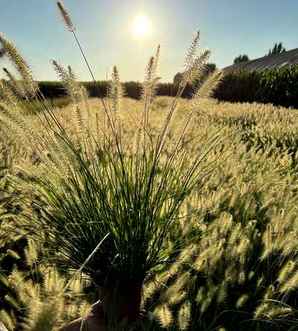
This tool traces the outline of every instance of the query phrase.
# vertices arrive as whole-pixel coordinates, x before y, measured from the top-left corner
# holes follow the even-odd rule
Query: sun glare
[[[138,15],[140,16],[135,17],[133,24],[133,30],[132,28],[133,34],[134,36],[138,38],[142,38],[149,34],[151,30],[151,23],[147,16],[142,15]]]

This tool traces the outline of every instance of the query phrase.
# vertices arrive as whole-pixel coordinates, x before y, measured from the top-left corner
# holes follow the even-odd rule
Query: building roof
[[[231,65],[223,69],[224,72],[228,72],[244,70],[249,71],[262,71],[267,69],[271,69],[294,65],[298,65],[298,48],[288,51],[275,55],[270,55],[249,61],[238,64]]]

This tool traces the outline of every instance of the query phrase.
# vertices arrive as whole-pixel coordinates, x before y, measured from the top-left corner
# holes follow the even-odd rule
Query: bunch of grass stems
[[[88,102],[85,91],[79,86],[71,69],[65,69],[54,61],[54,66],[65,85],[76,109],[76,134],[70,134],[63,125],[58,116],[38,90],[33,90],[36,86],[31,76],[30,69],[11,42],[1,35],[0,42],[21,76],[17,86],[23,86],[22,91],[30,91],[26,95],[45,111],[35,113],[40,125],[37,131],[22,117],[26,104],[9,85],[3,82],[1,92],[3,96],[1,107],[3,111],[1,117],[1,122],[23,134],[22,139],[24,144],[37,155],[38,165],[33,167],[32,174],[27,168],[22,169],[23,175],[14,180],[17,185],[24,185],[31,192],[29,201],[32,205],[32,193],[39,198],[34,199],[34,208],[39,211],[36,216],[28,215],[27,228],[37,236],[46,236],[46,247],[50,261],[57,263],[62,267],[75,269],[90,276],[95,283],[105,288],[124,287],[136,288],[136,296],[139,296],[145,278],[157,266],[167,261],[166,239],[179,214],[180,207],[195,187],[197,190],[213,168],[209,166],[202,166],[202,161],[219,136],[215,136],[208,146],[204,146],[199,154],[191,160],[184,147],[183,140],[195,111],[189,113],[179,135],[169,144],[167,135],[181,96],[186,85],[199,78],[204,71],[209,52],[196,55],[200,35],[196,36],[187,55],[185,72],[177,94],[168,109],[165,119],[158,134],[153,134],[150,124],[150,113],[158,80],[157,73],[159,47],[155,56],[151,58],[147,67],[143,91],[144,109],[132,143],[127,144],[123,135],[124,128],[119,115],[120,101],[123,93],[117,69],[114,69],[110,95],[112,102],[102,99],[102,108],[105,125],[103,129],[92,130],[90,122],[95,120],[88,108]],[[59,3],[59,8],[67,25],[74,35],[93,79],[92,71],[77,37],[72,23],[63,6]],[[205,87],[204,95],[208,96],[221,77],[213,76]],[[82,104],[85,105],[88,119],[84,121],[81,110]],[[194,95],[194,99],[201,96],[199,92]],[[10,85],[15,82],[10,78]]]

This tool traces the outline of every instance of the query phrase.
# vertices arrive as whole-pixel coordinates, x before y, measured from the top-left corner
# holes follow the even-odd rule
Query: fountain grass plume
[[[21,55],[13,43],[7,39],[4,35],[5,34],[0,33],[0,44],[2,47],[4,51],[4,55],[7,56],[16,69],[17,71],[20,75],[23,81],[24,86],[26,89],[27,94],[31,97],[35,95],[38,89],[37,83],[34,81],[30,67]]]
[[[75,28],[72,21],[70,16],[67,10],[61,1],[58,1],[57,4],[57,6],[60,12],[61,16],[62,17],[65,24],[68,30],[72,32],[75,31]]]
[[[213,92],[215,91],[217,87],[221,84],[223,76],[223,75],[222,71],[218,70],[215,70],[214,72],[209,75],[203,83],[197,90],[194,95],[194,99],[201,98],[208,98],[212,97]]]
[[[122,110],[121,109],[121,105],[122,99],[124,95],[124,91],[121,83],[119,74],[118,70],[116,66],[114,66],[113,69],[112,73],[112,77],[109,88],[108,93],[108,95],[111,100],[112,105],[112,109],[114,112]]]
[[[7,68],[3,68],[3,70],[6,75],[8,79],[7,83],[9,87],[16,96],[17,94],[19,98],[26,98],[26,91],[21,81],[17,80],[17,79]]]
[[[58,1],[57,4],[57,6],[65,24],[67,29],[73,34],[74,38],[84,60],[89,72],[91,76],[93,81],[96,82],[95,77],[86,56],[81,44],[76,34],[75,28],[71,19],[70,15],[65,7],[62,3],[63,2]]]

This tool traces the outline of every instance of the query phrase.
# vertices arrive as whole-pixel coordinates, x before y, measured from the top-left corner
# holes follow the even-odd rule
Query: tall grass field
[[[0,82],[0,330],[41,331],[112,331],[155,330],[184,331],[296,331],[298,327],[298,111],[269,105],[219,102],[212,98],[213,92],[222,83],[222,72],[216,71],[204,80],[189,99],[180,98],[186,87],[205,76],[210,52],[200,49],[200,34],[196,33],[186,54],[184,69],[175,97],[156,97],[155,93],[159,79],[160,46],[155,50],[146,67],[141,101],[126,98],[118,67],[114,67],[105,98],[91,98],[71,67],[52,61],[53,68],[64,86],[67,96],[65,104],[48,101],[39,89],[29,66],[16,47],[4,34],[0,35],[1,52],[16,69],[17,76],[5,68],[7,79]],[[58,9],[77,46],[92,82],[96,83],[92,69],[68,11],[58,2]]]

